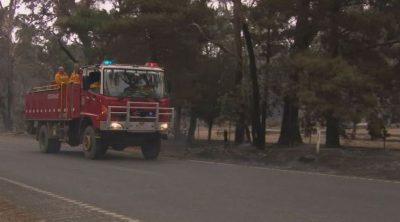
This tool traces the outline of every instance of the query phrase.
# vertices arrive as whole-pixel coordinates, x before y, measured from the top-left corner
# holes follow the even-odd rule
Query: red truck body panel
[[[66,120],[80,117],[81,99],[81,89],[80,85],[76,84],[69,84],[61,87],[57,87],[55,86],[46,88],[42,87],[32,91],[27,94],[25,100],[25,120]]]

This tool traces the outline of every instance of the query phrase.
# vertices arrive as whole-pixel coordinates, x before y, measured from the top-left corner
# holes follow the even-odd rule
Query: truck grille
[[[160,123],[173,123],[174,112],[173,108],[159,107],[159,103],[149,102],[128,102],[126,106],[109,106],[108,109],[107,120],[105,125],[108,127],[111,121],[125,122],[125,129],[132,131],[156,131],[160,130]]]
[[[131,110],[130,116],[131,114],[131,118],[133,121],[148,122],[155,122],[156,120],[156,110],[143,110],[140,109],[136,110]]]

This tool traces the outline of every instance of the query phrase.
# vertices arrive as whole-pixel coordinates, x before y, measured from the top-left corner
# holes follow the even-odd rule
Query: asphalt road
[[[400,183],[307,173],[197,161],[162,158],[156,161],[143,161],[139,155],[127,153],[112,153],[105,160],[99,161],[86,160],[78,149],[72,149],[66,146],[60,154],[43,154],[39,152],[37,142],[30,138],[7,136],[0,136],[0,195],[8,190],[7,196],[23,202],[24,198],[42,203],[41,209],[46,209],[46,203],[54,211],[61,210],[56,207],[61,206],[49,200],[57,195],[59,201],[63,201],[61,197],[66,198],[70,205],[78,203],[100,208],[116,214],[147,222],[157,222],[252,221],[291,222],[314,221],[333,222],[346,221],[353,222],[400,221]],[[65,215],[61,221],[77,221]],[[11,191],[14,187],[22,191]],[[50,196],[44,192],[50,192]]]

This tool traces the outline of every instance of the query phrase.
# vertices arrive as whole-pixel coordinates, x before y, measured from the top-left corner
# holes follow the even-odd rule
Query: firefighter
[[[74,64],[74,70],[71,74],[69,79],[69,83],[78,84],[80,84],[81,80],[80,73],[80,69],[79,64]]]
[[[64,67],[62,66],[61,65],[58,69],[57,73],[55,75],[55,81],[57,85],[62,85],[68,83],[69,79],[68,75],[64,72]]]
[[[100,87],[100,81],[97,81],[91,84],[90,85],[90,89],[99,89]]]
[[[93,91],[98,91],[100,88],[101,83],[100,80],[101,76],[100,78],[100,72],[94,72],[96,73],[91,73],[92,81],[90,85],[89,84],[90,89],[95,90]]]

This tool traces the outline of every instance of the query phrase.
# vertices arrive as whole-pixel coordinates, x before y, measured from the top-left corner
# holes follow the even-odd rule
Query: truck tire
[[[161,149],[161,140],[159,136],[157,136],[151,140],[149,140],[142,145],[141,148],[142,153],[144,158],[147,160],[153,160],[157,159]]]
[[[93,159],[91,160],[99,159],[105,156],[108,146],[100,141],[102,140],[96,137],[95,129],[91,126],[87,126],[84,131],[82,141],[82,145],[84,152],[84,154],[87,159]]]
[[[49,130],[47,126],[43,125],[40,128],[38,135],[39,147],[40,151],[44,153],[57,153],[59,152],[61,147],[61,143],[58,138],[51,138]]]

